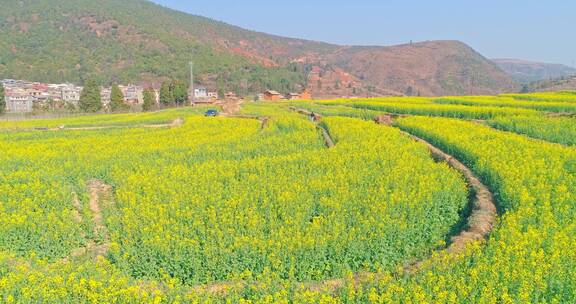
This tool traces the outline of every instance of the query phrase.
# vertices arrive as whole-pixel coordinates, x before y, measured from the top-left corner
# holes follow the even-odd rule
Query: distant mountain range
[[[516,81],[522,83],[528,83],[545,80],[549,80],[574,75],[576,75],[576,69],[562,64],[553,64],[514,59],[493,59],[494,62],[503,70],[507,73]]]
[[[576,91],[576,75],[572,76],[563,76],[558,78],[538,81],[527,84],[526,88],[528,92],[550,92],[555,91],[553,92],[560,91]]]
[[[431,41],[386,47],[376,46],[344,46],[282,37],[251,31],[206,18],[171,10],[144,0],[22,0],[18,1],[2,1],[0,13],[0,78],[17,78],[38,81],[62,82],[68,81],[81,83],[91,77],[106,85],[113,82],[155,84],[169,78],[187,79],[189,68],[188,61],[193,61],[197,82],[211,88],[246,94],[272,89],[285,93],[307,89],[316,97],[399,95],[438,95],[491,94],[518,90],[518,86],[498,66],[463,43],[456,41]]]

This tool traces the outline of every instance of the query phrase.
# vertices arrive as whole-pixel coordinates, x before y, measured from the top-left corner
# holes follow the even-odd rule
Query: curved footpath
[[[473,195],[469,205],[471,212],[467,219],[467,223],[466,228],[457,235],[452,237],[449,245],[438,253],[438,257],[461,253],[469,243],[486,239],[492,230],[497,217],[497,209],[491,192],[469,168],[452,156],[444,152],[427,141],[404,131],[400,131],[405,135],[410,137],[414,140],[423,144],[428,148],[434,160],[446,162],[451,167],[461,173],[465,179]],[[306,286],[307,289],[313,291],[327,291],[334,292],[338,289],[345,286],[346,280],[339,278],[315,283],[311,283]],[[376,274],[365,272],[354,274],[353,279],[353,283],[357,286],[365,282],[368,282],[376,278]],[[409,274],[415,273],[422,268],[423,264],[433,258],[417,261],[404,269],[404,273]],[[393,121],[393,117],[375,118],[376,123],[390,126]]]
[[[471,213],[467,221],[467,229],[460,232],[459,235],[452,237],[452,242],[446,250],[450,253],[456,253],[464,249],[465,245],[473,241],[481,240],[487,237],[491,231],[496,220],[497,210],[492,194],[489,190],[471,170],[452,156],[442,151],[425,140],[403,131],[401,132],[409,136],[413,139],[426,145],[435,160],[445,162],[464,176],[469,186],[474,193],[474,197],[471,202]]]
[[[446,162],[449,166],[461,173],[465,179],[473,195],[469,203],[469,207],[471,211],[465,227],[459,234],[452,237],[449,245],[438,253],[439,256],[457,254],[463,251],[469,243],[486,239],[492,230],[496,220],[497,212],[497,208],[492,193],[470,169],[460,161],[423,139],[409,133],[401,130],[402,133],[423,144],[428,148],[434,160]],[[346,282],[344,279],[335,279],[307,284],[306,286],[308,290],[317,291],[325,290],[334,291],[344,286]],[[355,274],[353,278],[355,285],[375,279],[375,274],[364,272]],[[417,272],[429,258],[428,259],[417,261],[404,269],[404,273],[411,274]],[[374,119],[375,123],[391,126],[395,118],[390,115],[382,115]],[[292,108],[292,110],[305,115],[313,114],[305,109]]]
[[[313,117],[314,119],[315,124],[318,130],[320,130],[324,139],[327,148],[333,148],[335,145],[335,143],[328,131],[327,129],[318,123],[322,118],[322,116],[321,115],[307,110],[294,107],[290,107],[291,110],[303,115],[305,115],[309,117]]]
[[[457,159],[441,150],[427,141],[409,133],[401,130],[402,133],[423,144],[428,148],[433,158],[437,161],[443,161],[462,174],[474,195],[470,203],[471,212],[467,220],[467,228],[451,239],[451,244],[444,250],[450,253],[457,253],[464,249],[466,244],[486,238],[492,230],[497,216],[497,209],[491,192],[470,169]],[[389,117],[385,119],[375,119],[376,123],[391,126],[393,119]],[[381,122],[386,120],[386,124]]]

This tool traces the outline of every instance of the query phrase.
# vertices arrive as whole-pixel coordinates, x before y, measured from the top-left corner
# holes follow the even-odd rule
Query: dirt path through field
[[[82,232],[81,236],[86,239],[86,243],[84,247],[77,248],[71,251],[70,257],[76,258],[88,255],[92,257],[104,256],[107,252],[109,248],[110,242],[109,234],[105,225],[102,213],[103,208],[108,207],[103,205],[107,204],[110,205],[114,203],[113,200],[112,187],[99,180],[90,180],[87,184],[87,188],[89,196],[88,206],[92,215],[91,222],[93,228],[92,235],[89,239],[86,233]],[[73,193],[73,204],[74,208],[73,215],[75,222],[81,225],[83,221],[82,212],[82,204],[75,193]]]
[[[89,206],[93,216],[93,232],[96,237],[100,238],[99,242],[92,248],[92,253],[97,256],[106,254],[109,248],[110,241],[108,232],[103,220],[102,211],[102,204],[112,202],[112,187],[98,180],[92,180],[88,183],[89,197],[90,195]]]
[[[443,161],[462,174],[474,196],[469,203],[472,210],[467,220],[466,228],[457,235],[451,238],[450,244],[435,257],[415,262],[403,270],[405,274],[412,274],[418,272],[422,267],[425,262],[429,262],[432,259],[439,259],[447,255],[454,255],[463,251],[469,243],[486,239],[492,230],[496,220],[497,213],[497,209],[490,191],[471,170],[458,160],[426,141],[409,133],[402,131],[402,132],[416,141],[424,144],[429,150],[433,158],[437,161]],[[334,292],[346,284],[346,280],[338,278],[330,280],[314,283],[306,284],[306,289],[312,291],[323,291]],[[353,281],[353,285],[358,286],[376,278],[376,274],[364,272],[354,274]],[[385,121],[391,123],[392,118],[374,120],[378,123]]]
[[[445,153],[425,140],[405,132],[402,132],[408,135],[416,141],[420,142],[427,146],[434,158],[439,161],[443,161],[462,174],[466,180],[468,185],[474,194],[471,204],[472,211],[467,221],[467,228],[458,235],[453,237],[449,246],[446,250],[450,253],[457,253],[463,250],[468,243],[484,239],[488,236],[492,229],[496,219],[497,209],[492,194],[489,190],[471,170],[452,156]]]
[[[561,117],[576,118],[576,113],[566,112],[548,112],[546,115],[546,117],[554,118]]]
[[[62,131],[66,130],[71,131],[76,131],[99,130],[115,129],[130,128],[149,128],[153,129],[160,128],[176,128],[182,126],[185,120],[179,117],[175,119],[169,123],[157,124],[140,124],[124,126],[122,125],[106,125],[98,126],[76,127],[66,127],[65,125],[55,128],[50,128],[40,127],[28,129],[18,129],[18,131]]]
[[[222,109],[222,112],[227,115],[234,115],[240,112],[241,108],[241,104],[244,102],[241,100],[227,100],[229,101],[224,101],[219,103]]]
[[[237,114],[232,114],[222,113],[220,116],[228,118],[249,119],[251,119],[260,121],[260,130],[263,130],[268,127],[270,121],[270,117],[264,116],[249,115]]]
[[[329,133],[326,128],[323,127],[319,125],[317,125],[317,127],[322,133],[327,148],[333,148],[335,145],[334,141]]]
[[[469,187],[473,194],[473,197],[470,203],[471,213],[467,220],[467,226],[465,230],[461,231],[459,235],[452,237],[450,245],[446,250],[449,253],[457,253],[463,250],[468,243],[484,239],[489,235],[494,225],[497,214],[497,208],[492,195],[490,191],[473,172],[473,171],[451,155],[450,155],[423,139],[404,131],[400,131],[426,146],[435,160],[445,162],[463,175]],[[386,119],[386,125],[390,125],[393,119]]]
[[[269,122],[270,118],[268,117],[263,117],[259,120],[261,120],[261,125],[260,129],[263,130],[268,127]]]
[[[175,119],[170,123],[168,124],[144,124],[139,126],[139,127],[148,128],[176,128],[182,126],[184,123],[184,119],[179,117]]]
[[[294,107],[290,107],[291,110],[303,115],[305,115],[310,118],[314,117],[313,121],[318,129],[320,130],[324,139],[325,145],[326,143],[327,148],[332,148],[336,145],[333,139],[326,128],[320,124],[318,123],[321,121],[322,117],[321,115],[304,109]]]

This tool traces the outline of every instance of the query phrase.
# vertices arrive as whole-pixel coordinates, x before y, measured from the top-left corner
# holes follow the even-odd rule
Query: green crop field
[[[35,120],[0,120],[0,303],[572,303],[576,301],[576,154],[576,101],[573,94],[563,92],[542,94],[429,98],[421,97],[243,103],[240,115],[204,117],[203,112],[212,107],[188,107],[149,113],[82,116]],[[495,204],[495,221],[476,201],[480,194],[474,180],[488,188]],[[318,116],[313,122],[310,111]],[[455,165],[450,156],[462,163]]]

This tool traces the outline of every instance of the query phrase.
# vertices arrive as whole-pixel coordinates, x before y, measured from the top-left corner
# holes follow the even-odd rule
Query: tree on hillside
[[[175,103],[179,105],[185,104],[188,100],[188,91],[186,86],[187,85],[182,82],[177,80],[173,81],[173,82],[171,87],[173,91],[173,95]]]
[[[84,112],[97,112],[102,109],[102,105],[100,93],[100,88],[98,84],[93,80],[88,80],[85,85],[80,97],[79,105],[80,109]]]
[[[409,96],[413,96],[414,92],[414,90],[412,86],[410,86],[405,90],[405,94],[403,95]]]
[[[160,93],[159,100],[161,105],[164,106],[169,106],[174,104],[175,103],[172,89],[171,88],[171,82],[166,81],[164,82],[163,82],[160,89]]]
[[[143,111],[148,111],[152,110],[155,106],[156,102],[155,97],[155,93],[154,89],[150,88],[148,88],[144,90],[143,95]]]
[[[334,89],[339,89],[341,88],[341,84],[339,80],[336,80],[334,85]]]
[[[217,90],[218,95],[218,98],[221,99],[225,99],[226,93],[223,87],[219,87],[218,92]]]
[[[130,107],[124,102],[124,96],[118,85],[113,85],[111,90],[110,103],[110,110],[113,112],[124,110],[126,110]]]
[[[5,91],[3,85],[0,85],[0,114],[5,112],[6,105],[5,96]]]

